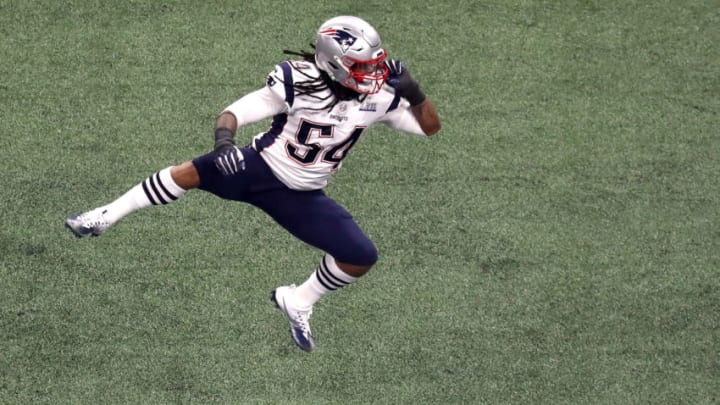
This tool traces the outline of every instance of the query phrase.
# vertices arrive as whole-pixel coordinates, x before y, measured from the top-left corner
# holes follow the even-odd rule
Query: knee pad
[[[352,246],[346,246],[342,251],[333,253],[332,256],[336,259],[344,263],[361,266],[366,266],[370,267],[376,263],[378,259],[378,253],[376,248],[372,241],[366,239],[360,243],[357,243]]]

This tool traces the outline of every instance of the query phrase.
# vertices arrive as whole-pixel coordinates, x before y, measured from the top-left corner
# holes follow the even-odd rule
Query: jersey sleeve
[[[248,94],[240,98],[224,109],[224,112],[230,112],[236,117],[238,128],[244,125],[248,125],[273,116],[286,110],[287,107],[284,101],[267,87],[265,87]]]
[[[275,66],[274,70],[268,74],[266,84],[268,88],[287,104],[288,108],[292,108],[294,102],[295,96],[293,75],[293,71],[290,63],[286,61]]]
[[[426,135],[410,110],[410,106],[408,101],[397,97],[397,101],[393,101],[391,107],[388,111],[379,121],[390,127],[407,133],[424,136]]]

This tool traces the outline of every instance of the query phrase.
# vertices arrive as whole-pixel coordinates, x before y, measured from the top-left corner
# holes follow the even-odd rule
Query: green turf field
[[[0,0],[0,165],[2,169],[0,245],[0,403],[95,404],[178,403],[269,404],[712,404],[720,400],[720,1],[657,0],[321,1],[44,1]],[[77,240],[62,225],[67,215],[105,204],[156,171],[211,149],[214,116],[236,98],[263,85],[266,74],[283,58],[282,49],[307,49],[320,22],[336,14],[359,14],[379,28],[391,57],[403,59],[437,106],[445,125],[437,138],[421,139],[374,126],[360,141],[326,191],[349,209],[375,242],[382,256],[372,272],[349,288],[318,303],[312,320],[318,348],[310,355],[292,345],[285,321],[267,299],[277,285],[302,282],[313,270],[321,254],[292,238],[256,209],[196,191],[171,206],[144,210],[125,219],[100,238]],[[238,136],[247,141],[265,125],[253,126]]]

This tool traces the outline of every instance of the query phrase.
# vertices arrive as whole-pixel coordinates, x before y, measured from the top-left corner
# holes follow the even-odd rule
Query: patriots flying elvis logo
[[[332,37],[335,41],[339,43],[343,52],[346,52],[355,42],[357,38],[353,36],[349,33],[345,31],[341,30],[333,29],[327,29],[320,32],[321,34],[326,35]]]

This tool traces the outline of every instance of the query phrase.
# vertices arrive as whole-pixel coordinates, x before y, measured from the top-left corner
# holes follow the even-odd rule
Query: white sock
[[[127,215],[137,210],[153,205],[163,205],[171,203],[183,196],[187,192],[175,183],[170,173],[170,166],[157,172],[147,178],[111,203],[97,209],[104,211],[105,220],[112,224],[118,221]]]
[[[306,281],[295,289],[295,296],[302,306],[311,306],[323,296],[353,283],[357,278],[349,275],[345,273],[338,267],[334,258],[328,254],[325,254],[317,268]]]

